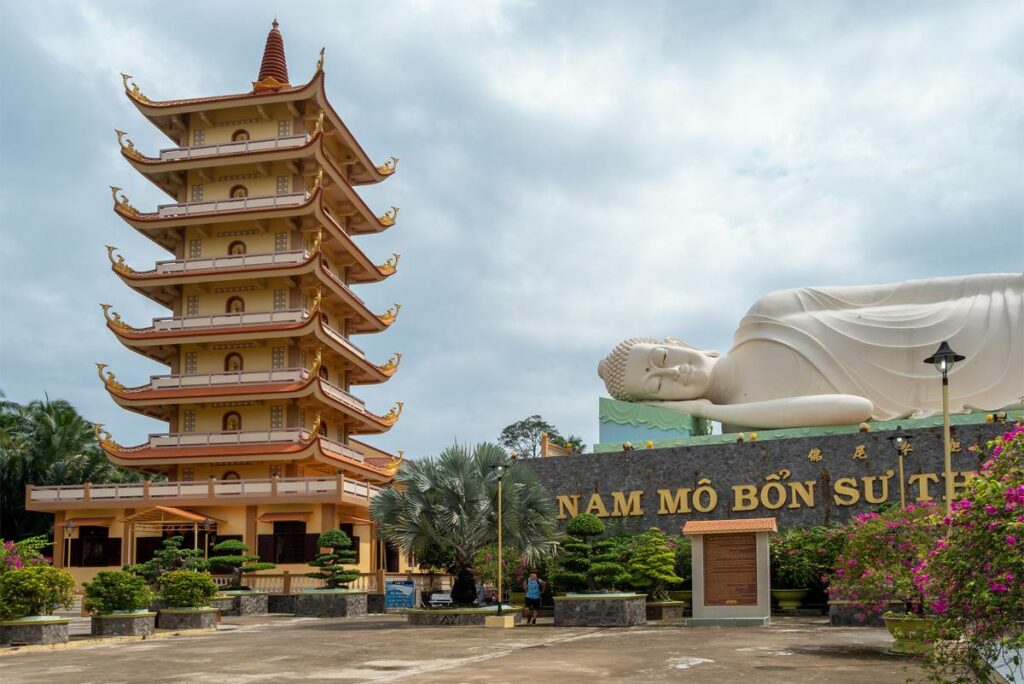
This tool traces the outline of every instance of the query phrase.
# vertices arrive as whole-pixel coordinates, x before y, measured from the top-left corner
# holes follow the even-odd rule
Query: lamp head
[[[933,364],[940,373],[944,376],[950,371],[955,363],[965,360],[965,356],[958,354],[952,350],[947,341],[942,341],[935,353],[923,361],[926,363]]]
[[[898,425],[895,432],[891,435],[888,438],[893,447],[897,453],[902,453],[912,438],[912,435],[903,431],[901,426]]]
[[[495,474],[498,480],[502,479],[509,465],[503,460],[499,460],[490,466],[491,469]]]
[[[71,531],[75,526],[74,522],[71,520],[67,520],[65,524],[66,530]]]

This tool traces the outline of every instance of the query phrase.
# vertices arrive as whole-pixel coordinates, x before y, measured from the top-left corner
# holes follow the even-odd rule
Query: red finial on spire
[[[263,83],[266,79],[271,78],[279,85],[288,85],[288,76],[283,39],[278,28],[279,24],[275,15],[271,30],[268,34],[258,77],[258,83]]]

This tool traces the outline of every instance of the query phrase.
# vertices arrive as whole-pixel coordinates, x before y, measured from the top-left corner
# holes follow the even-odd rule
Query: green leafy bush
[[[586,539],[598,536],[605,532],[605,525],[596,515],[588,513],[583,513],[572,518],[566,527],[566,533],[571,536],[582,539]]]
[[[628,568],[631,583],[634,588],[645,591],[651,600],[668,600],[666,589],[670,585],[679,583],[683,580],[675,574],[675,553],[670,547],[668,538],[657,527],[651,527],[645,532],[637,536]]]
[[[833,570],[836,559],[845,547],[846,531],[838,525],[808,527],[794,526],[772,538],[770,545],[772,584],[776,589],[815,589],[823,587]]]
[[[0,575],[0,619],[9,620],[28,616],[49,615],[58,607],[69,607],[73,600],[74,580],[69,572],[46,565],[36,565],[17,569],[9,570]]]
[[[351,582],[359,578],[360,572],[356,569],[343,567],[355,563],[356,551],[351,548],[352,544],[351,540],[346,533],[339,529],[332,529],[324,532],[319,536],[317,542],[319,547],[331,549],[326,553],[321,553],[308,565],[320,569],[316,572],[307,573],[308,577],[324,580],[328,588],[335,589],[345,587]]]
[[[183,536],[174,536],[163,540],[161,549],[155,551],[152,559],[143,563],[125,566],[124,570],[143,577],[153,587],[158,587],[160,578],[164,573],[176,570],[183,570],[202,571],[208,569],[208,562],[204,559],[202,550],[196,549],[182,549]]]
[[[159,577],[160,597],[170,608],[196,608],[208,606],[210,601],[216,594],[218,590],[216,585],[208,574],[191,570],[174,570],[164,573]]]
[[[153,596],[143,577],[123,571],[100,571],[92,582],[83,583],[86,610],[94,611],[99,614],[107,614],[117,611],[135,611],[148,608],[151,603]]]
[[[674,537],[670,541],[674,548],[674,572],[680,578],[680,582],[675,586],[685,589],[691,586],[693,573],[692,570],[692,544],[691,540],[684,537]]]
[[[594,550],[592,546],[591,539],[604,533],[605,527],[601,520],[592,514],[585,513],[576,516],[566,525],[567,536],[561,544],[561,550],[557,557],[557,566],[553,579],[559,591],[578,591],[595,588],[589,573],[593,562]]]
[[[226,568],[232,572],[232,583],[225,589],[238,589],[245,588],[242,584],[242,575],[246,573],[272,569],[277,566],[273,563],[259,561],[259,556],[246,553],[250,548],[241,541],[232,539],[220,542],[213,547],[213,551],[216,555],[206,560],[211,569]]]

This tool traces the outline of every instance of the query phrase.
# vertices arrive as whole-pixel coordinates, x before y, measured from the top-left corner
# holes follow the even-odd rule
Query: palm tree
[[[472,566],[476,551],[497,541],[497,479],[491,465],[507,459],[504,450],[492,443],[481,443],[472,448],[457,443],[436,457],[407,462],[395,478],[396,487],[384,490],[372,499],[370,513],[380,527],[380,536],[408,554],[423,558],[445,548],[448,564],[456,579],[451,594],[453,602],[460,605],[472,604],[476,594]],[[533,562],[554,549],[555,515],[551,498],[528,467],[521,463],[511,463],[504,475],[502,501],[503,543],[516,548]]]
[[[17,539],[50,532],[52,515],[25,511],[24,490],[26,484],[53,485],[130,481],[143,478],[141,474],[122,470],[109,462],[97,443],[92,423],[83,418],[68,401],[46,399],[23,405],[7,401],[0,392],[0,538]]]

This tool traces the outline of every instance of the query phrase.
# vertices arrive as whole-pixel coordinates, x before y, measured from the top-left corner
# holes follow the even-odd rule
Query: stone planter
[[[211,601],[211,606],[220,608],[222,615],[240,616],[255,615],[266,615],[269,611],[269,599],[266,593],[250,591],[228,591],[224,593],[230,601],[226,609]]]
[[[872,612],[867,612],[860,608],[855,608],[849,601],[831,600],[828,603],[830,625],[835,626],[884,627],[882,617]],[[904,613],[906,609],[903,602],[894,601],[890,603],[889,613]]]
[[[407,617],[407,623],[412,626],[484,626],[488,617],[496,618],[496,607],[490,608],[475,608],[407,609],[403,611]],[[503,612],[503,618],[511,617],[515,625],[521,624],[521,612],[517,610],[506,607]]]
[[[779,606],[780,610],[794,610],[799,609],[804,598],[809,593],[809,589],[772,589],[771,594]]]
[[[555,626],[625,627],[646,624],[646,596],[631,594],[570,594],[563,597],[555,596],[554,622]]]
[[[936,620],[935,616],[920,616],[909,614],[885,613],[882,617],[886,627],[895,640],[889,652],[902,655],[921,655],[930,652],[933,647],[931,635]]]
[[[234,598],[230,596],[218,596],[210,600],[210,607],[216,608],[220,611],[222,615],[231,615],[234,607]]]
[[[648,621],[657,620],[682,619],[684,615],[685,604],[680,601],[659,601],[657,602],[646,602],[646,618]]]
[[[367,592],[363,591],[343,590],[324,590],[318,591],[302,592],[296,595],[294,615],[305,617],[363,617],[367,615]]]
[[[684,607],[688,608],[692,606],[692,590],[677,590],[668,592],[669,598],[674,601],[678,601],[683,603]]]
[[[31,616],[23,618],[0,622],[0,643],[8,643],[13,646],[30,645],[46,645],[64,643],[68,642],[68,629],[69,619],[50,616]]]
[[[386,611],[385,593],[367,593],[367,612],[371,614],[384,614]]]
[[[516,606],[525,606],[525,592],[509,592],[509,602]]]
[[[277,613],[294,614],[296,604],[297,594],[268,594],[268,609],[269,613]]]
[[[215,629],[219,612],[217,608],[209,607],[201,608],[164,608],[160,610],[158,617],[158,628],[166,630],[204,630]]]
[[[102,637],[127,636],[146,636],[154,633],[156,625],[156,613],[144,610],[129,612],[119,612],[108,614],[99,614],[91,616],[91,635]]]

